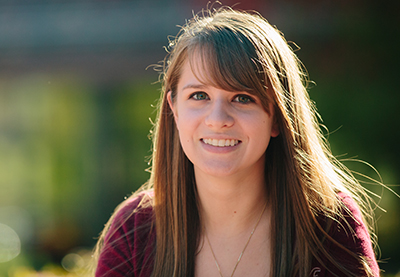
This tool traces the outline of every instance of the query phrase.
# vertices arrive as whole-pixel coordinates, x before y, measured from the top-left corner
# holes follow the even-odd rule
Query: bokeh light
[[[10,261],[19,255],[21,250],[21,243],[20,239],[18,235],[13,229],[8,226],[4,224],[0,223],[0,262],[6,262]]]

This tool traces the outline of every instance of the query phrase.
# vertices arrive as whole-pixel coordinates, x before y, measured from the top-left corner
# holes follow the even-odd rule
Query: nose
[[[206,125],[217,129],[231,127],[234,123],[234,119],[230,110],[229,103],[225,103],[225,101],[221,100],[217,100],[209,106],[209,110],[205,120]]]

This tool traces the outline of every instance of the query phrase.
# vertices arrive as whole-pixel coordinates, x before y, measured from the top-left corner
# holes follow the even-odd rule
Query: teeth
[[[239,142],[238,140],[230,139],[219,139],[221,140],[215,139],[203,139],[203,142],[210,145],[215,146],[221,147],[234,146],[238,144]]]

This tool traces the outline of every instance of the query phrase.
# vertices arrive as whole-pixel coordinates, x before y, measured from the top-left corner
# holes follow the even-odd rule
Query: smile
[[[202,141],[206,144],[218,147],[225,147],[234,146],[238,144],[239,142],[239,140],[229,139],[202,139]]]

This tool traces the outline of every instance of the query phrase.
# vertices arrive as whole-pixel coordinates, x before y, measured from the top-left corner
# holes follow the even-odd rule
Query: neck
[[[267,194],[265,186],[265,181],[262,174],[247,174],[244,176],[216,177],[196,172],[196,180],[197,188],[200,204],[200,213],[202,224],[206,228],[207,232],[219,237],[229,238],[244,234],[248,234],[249,229],[253,228],[255,223],[266,204],[267,200]]]

